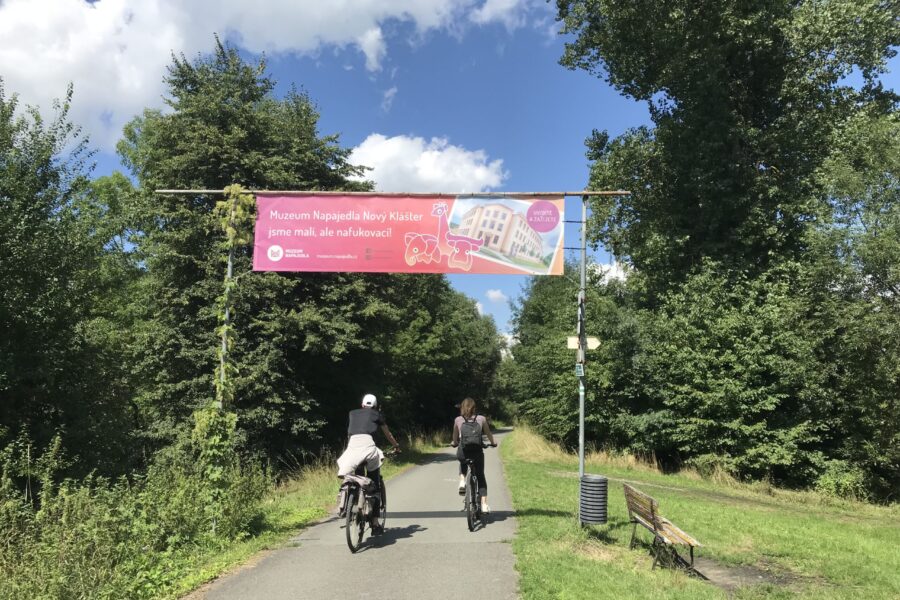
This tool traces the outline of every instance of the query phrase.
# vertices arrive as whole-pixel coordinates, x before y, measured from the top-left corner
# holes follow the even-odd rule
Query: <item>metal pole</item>
[[[585,301],[586,297],[586,236],[587,214],[587,198],[582,195],[581,268],[581,282],[579,294],[579,308],[578,312],[579,320],[579,357],[580,361],[584,366],[586,355]],[[584,475],[585,470],[584,447],[585,395],[584,372],[579,378],[579,482]]]

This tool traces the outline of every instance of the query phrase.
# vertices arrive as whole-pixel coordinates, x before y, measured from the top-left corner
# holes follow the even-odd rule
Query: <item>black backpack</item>
[[[482,434],[482,425],[474,416],[471,421],[465,419],[459,428],[460,432],[460,444],[463,446],[475,445],[480,447],[483,443]]]

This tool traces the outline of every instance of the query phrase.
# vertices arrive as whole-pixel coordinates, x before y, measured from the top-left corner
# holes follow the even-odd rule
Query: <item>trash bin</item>
[[[598,475],[586,475],[581,476],[580,493],[579,516],[581,524],[605,524],[607,520],[608,481],[606,477]]]

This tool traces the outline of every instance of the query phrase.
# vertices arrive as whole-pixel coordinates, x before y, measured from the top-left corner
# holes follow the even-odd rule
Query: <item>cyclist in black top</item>
[[[361,464],[366,463],[368,477],[374,480],[376,484],[380,481],[379,470],[384,458],[384,454],[376,445],[373,436],[379,427],[388,440],[396,450],[401,449],[386,423],[383,414],[377,410],[377,398],[371,394],[367,394],[363,397],[361,408],[350,411],[348,427],[349,441],[346,449],[338,459],[338,476],[343,477],[354,472]]]

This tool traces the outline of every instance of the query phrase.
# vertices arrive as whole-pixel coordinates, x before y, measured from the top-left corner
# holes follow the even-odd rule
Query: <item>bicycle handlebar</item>
[[[482,449],[486,449],[490,447],[496,448],[498,445],[497,443],[489,444],[491,443],[486,444],[482,443]],[[450,447],[456,448],[459,444],[458,443],[454,445],[455,444],[451,443]]]

